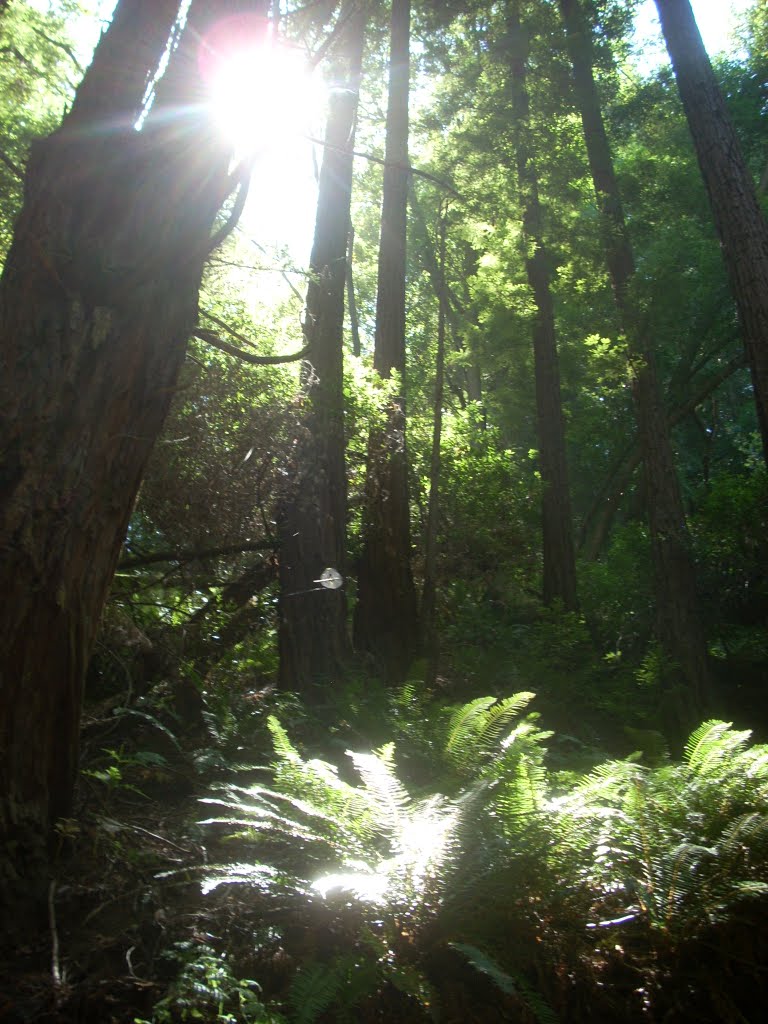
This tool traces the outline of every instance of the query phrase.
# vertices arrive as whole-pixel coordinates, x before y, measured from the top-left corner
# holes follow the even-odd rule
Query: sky
[[[730,36],[736,25],[738,16],[753,5],[753,0],[692,0],[693,11],[707,51],[712,56],[731,48]],[[643,0],[639,7],[635,22],[636,39],[646,52],[639,62],[641,70],[649,70],[668,60],[663,44],[654,0]]]

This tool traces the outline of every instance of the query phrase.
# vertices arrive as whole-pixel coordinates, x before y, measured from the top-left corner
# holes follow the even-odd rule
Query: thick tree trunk
[[[304,376],[305,389],[304,410],[294,448],[294,477],[282,509],[280,556],[280,619],[279,630],[280,678],[282,686],[309,694],[313,684],[338,680],[348,659],[347,604],[344,589],[325,589],[317,582],[326,567],[346,573],[346,484],[343,409],[343,326],[355,126],[365,29],[365,14],[357,11],[348,22],[349,87],[332,94],[319,185],[316,227],[311,260],[312,278],[308,289],[305,328],[309,349]]]
[[[631,380],[646,480],[646,494],[658,608],[658,633],[666,652],[680,669],[686,682],[687,706],[679,724],[683,730],[694,724],[705,708],[708,694],[708,673],[705,642],[698,611],[695,577],[684,513],[648,325],[638,319],[630,299],[629,286],[636,268],[593,73],[592,43],[577,0],[560,0],[574,73],[574,91],[581,114],[588,156],[600,215],[606,259],[622,330],[627,339]]]
[[[33,875],[56,819],[70,811],[78,758],[78,732],[84,671],[145,464],[166,414],[197,313],[197,293],[216,215],[231,188],[227,153],[213,142],[202,114],[170,128],[160,116],[140,134],[133,130],[147,83],[155,71],[177,14],[177,4],[155,0],[122,0],[69,114],[59,130],[33,147],[25,182],[25,199],[0,286],[0,804],[0,833],[11,856],[0,865],[6,886],[17,869]],[[190,13],[190,32],[213,5],[197,0]]]
[[[403,678],[416,652],[418,640],[417,603],[410,562],[410,519],[407,472],[405,390],[406,351],[405,342],[405,292],[408,179],[408,133],[410,0],[392,0],[390,64],[380,248],[379,252],[374,367],[383,379],[397,372],[401,385],[400,394],[394,399],[386,413],[386,426],[373,432],[369,445],[363,547],[358,576],[358,601],[355,614],[355,640],[357,648],[371,656],[387,679],[396,683]]]
[[[733,294],[737,304],[753,385],[764,458],[768,466],[768,225],[763,216],[754,183],[746,164],[722,94],[712,69],[688,0],[656,0],[666,44],[672,61],[680,94],[707,192]]]
[[[543,596],[547,606],[558,601],[567,611],[577,608],[576,571],[566,453],[565,426],[561,401],[559,369],[551,283],[550,259],[544,241],[543,213],[539,197],[538,176],[531,141],[529,102],[526,80],[527,48],[520,21],[519,2],[508,4],[508,27],[511,43],[510,62],[515,153],[522,206],[527,276],[536,307],[533,338],[539,464],[542,482]]]

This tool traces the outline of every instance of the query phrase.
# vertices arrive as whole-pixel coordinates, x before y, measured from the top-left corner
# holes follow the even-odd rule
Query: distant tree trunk
[[[688,0],[656,0],[666,44],[669,52],[721,244],[723,257],[738,310],[751,372],[764,458],[768,466],[768,225],[763,216],[754,183],[746,164],[724,99],[712,69]]]
[[[437,567],[437,541],[440,506],[440,486],[442,419],[442,410],[444,395],[445,343],[447,312],[447,297],[444,285],[445,273],[446,219],[443,212],[440,223],[439,262],[439,275],[441,286],[437,290],[438,304],[438,328],[433,407],[434,414],[425,546],[424,577],[422,596],[422,626],[427,663],[426,682],[431,685],[436,679],[439,653],[436,617]]]
[[[353,14],[347,26],[350,88],[335,91],[331,96],[319,186],[317,212],[304,331],[310,348],[304,372],[304,408],[294,449],[294,479],[283,504],[280,552],[280,621],[279,628],[280,678],[283,687],[309,693],[313,684],[332,681],[342,673],[348,652],[346,595],[343,590],[323,589],[317,582],[325,568],[334,568],[343,576],[346,570],[346,484],[343,411],[343,335],[348,233],[352,185],[354,136],[365,27],[364,13]]]
[[[354,227],[350,221],[347,249],[346,282],[347,296],[347,303],[349,315],[353,355],[359,358],[361,354],[361,342],[353,272],[354,241],[355,237]]]
[[[142,474],[173,395],[188,338],[196,323],[198,290],[216,216],[234,184],[228,172],[230,154],[216,141],[203,112],[172,121],[157,117],[138,134],[133,127],[177,15],[178,3],[167,0],[121,0],[64,122],[56,132],[33,146],[26,175],[24,204],[0,284],[0,744],[0,834],[7,857],[0,861],[0,888],[9,894],[15,873],[40,874],[45,844],[58,817],[69,814],[78,763],[78,733],[84,672]],[[188,46],[196,29],[204,33],[214,8],[220,14],[237,6],[197,1],[189,12]],[[30,897],[33,887],[15,883],[18,897]],[[189,85],[197,80],[196,61],[188,60]],[[183,42],[172,65],[185,55]]]
[[[639,442],[633,442],[621,453],[602,488],[596,494],[585,516],[582,531],[582,557],[589,561],[595,561],[604,549],[613,519],[634,473],[643,460],[643,452]],[[746,365],[746,355],[742,351],[701,384],[683,403],[668,415],[668,430],[682,422],[727,379]]]
[[[666,652],[679,667],[686,682],[687,706],[679,716],[681,729],[686,730],[703,713],[708,697],[708,673],[705,642],[698,609],[695,575],[666,415],[663,407],[648,323],[638,321],[629,296],[630,281],[635,271],[634,258],[593,73],[592,43],[577,0],[559,0],[567,31],[574,76],[574,90],[581,114],[586,145],[601,221],[604,248],[620,322],[627,339],[632,388],[645,473],[648,512],[658,608],[658,633]]]
[[[392,0],[390,64],[380,248],[379,253],[374,368],[383,379],[397,372],[401,385],[400,394],[391,402],[384,427],[373,432],[369,444],[362,550],[358,578],[358,601],[355,616],[355,641],[358,649],[372,656],[387,679],[395,683],[403,678],[416,651],[418,640],[417,603],[410,562],[410,523],[407,474],[405,388],[406,353],[405,340],[405,291],[408,182],[408,133],[410,0]]]
[[[550,259],[544,240],[543,213],[539,196],[538,175],[531,142],[529,100],[526,81],[527,45],[520,21],[520,3],[514,0],[508,4],[508,28],[510,35],[510,59],[514,144],[522,208],[526,271],[536,308],[533,337],[539,463],[542,483],[543,596],[546,605],[559,601],[566,610],[574,610],[577,606],[576,571],[566,453],[565,427],[561,401],[559,369],[551,283]]]

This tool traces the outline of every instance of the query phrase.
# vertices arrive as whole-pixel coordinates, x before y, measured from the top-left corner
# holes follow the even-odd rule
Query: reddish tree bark
[[[294,476],[282,508],[279,567],[281,596],[279,632],[280,677],[283,687],[310,693],[312,685],[340,678],[348,659],[347,604],[344,590],[323,589],[317,582],[325,568],[335,568],[343,577],[346,572],[346,490],[343,377],[343,336],[348,234],[352,186],[354,139],[366,20],[363,10],[353,12],[347,25],[348,87],[331,96],[318,194],[317,215],[311,261],[312,278],[308,290],[304,330],[309,347],[304,375],[304,407],[294,448]]]
[[[445,371],[445,346],[447,311],[448,307],[445,283],[446,237],[446,215],[443,209],[440,218],[439,241],[439,285],[437,289],[438,306],[438,328],[433,405],[434,414],[426,529],[425,534],[424,577],[422,593],[422,625],[427,663],[426,684],[431,685],[436,681],[439,655],[439,641],[437,629],[437,547],[440,501],[441,448]]]
[[[142,474],[173,395],[188,338],[196,323],[198,290],[218,212],[235,185],[228,171],[229,156],[200,108],[171,119],[160,90],[158,111],[140,133],[132,129],[178,13],[171,0],[121,0],[68,116],[53,135],[33,146],[26,175],[24,204],[0,285],[0,832],[8,853],[0,868],[6,887],[16,871],[34,874],[55,821],[70,810],[78,760],[78,733],[84,672]],[[173,99],[199,83],[192,52],[215,17],[245,5],[196,0],[190,11],[187,31],[169,69]]]
[[[406,251],[408,176],[410,0],[392,0],[390,64],[380,248],[379,252],[374,367],[383,379],[397,372],[402,388],[386,412],[386,425],[372,433],[369,445],[362,550],[358,576],[358,601],[355,613],[355,642],[358,649],[370,655],[388,680],[401,682],[415,654],[418,642],[417,598],[411,571],[410,517],[407,473],[405,385]]]
[[[577,608],[577,592],[572,520],[566,453],[565,425],[562,408],[553,297],[551,291],[550,259],[544,239],[544,221],[538,186],[538,175],[531,141],[529,101],[526,82],[527,46],[520,22],[520,3],[512,1],[508,6],[508,27],[511,42],[510,60],[514,146],[522,208],[526,272],[536,308],[533,330],[533,342],[539,464],[542,483],[542,506],[543,596],[547,606],[559,601],[567,611]]]
[[[768,466],[768,226],[762,213],[753,179],[748,169],[723,96],[713,72],[694,17],[689,0],[656,0],[666,44],[674,67],[677,82],[709,200],[734,298],[737,304],[752,380],[765,461]]]
[[[705,641],[698,610],[695,574],[689,547],[689,539],[674,460],[667,417],[663,405],[652,344],[647,323],[639,320],[630,298],[630,284],[635,271],[634,257],[593,72],[592,42],[577,0],[559,0],[568,36],[569,50],[574,72],[574,92],[581,115],[588,157],[598,205],[606,259],[621,327],[627,340],[632,388],[646,483],[646,496],[658,608],[657,629],[666,653],[680,668],[686,683],[686,707],[679,709],[678,720],[684,732],[702,715],[708,699],[708,672]]]

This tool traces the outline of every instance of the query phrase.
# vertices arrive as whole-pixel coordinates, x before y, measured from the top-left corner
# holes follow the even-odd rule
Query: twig
[[[206,549],[177,551],[165,551],[134,555],[121,561],[118,566],[119,569],[137,568],[149,565],[167,562],[183,563],[256,551],[272,551],[278,546],[276,540],[262,539],[256,541],[245,540],[218,547]]]
[[[128,827],[135,831],[140,832],[169,846],[185,854],[191,855],[194,851],[182,847],[170,840],[162,836],[156,834],[140,826],[131,824]]]
[[[58,1009],[63,999],[62,987],[63,989],[59,955],[60,951],[55,912],[55,902],[56,880],[51,880],[48,892],[48,906],[49,924],[51,935],[51,970],[55,1004]]]
[[[12,159],[11,157],[2,150],[0,150],[0,162],[6,165],[16,178],[22,181],[24,180],[24,175],[22,171]]]
[[[351,153],[352,156],[361,158],[385,167],[390,166],[404,171],[411,175],[430,181],[451,194],[459,200],[463,201],[461,194],[449,183],[430,173],[417,168],[409,163],[387,160],[366,152],[355,150],[350,150],[346,147],[333,145],[313,136],[305,135],[306,139],[314,144],[343,153]]]
[[[50,36],[38,27],[33,27],[34,32],[53,46],[62,50],[71,60],[80,74],[84,74],[84,69],[70,46],[65,43]]]

